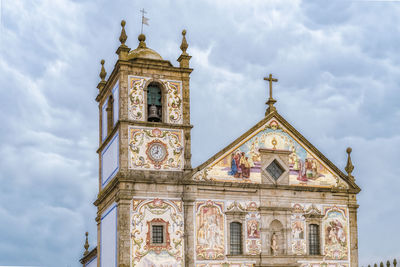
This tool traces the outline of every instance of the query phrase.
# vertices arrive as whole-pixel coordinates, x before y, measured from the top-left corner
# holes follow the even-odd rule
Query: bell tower
[[[116,52],[118,59],[107,80],[103,59],[100,75],[101,80],[97,87],[99,91],[96,100],[99,105],[99,147],[97,151],[99,155],[99,193],[94,204],[98,207],[97,220],[98,227],[98,254],[97,267],[131,266],[132,262],[134,242],[131,213],[136,198],[144,197],[155,199],[161,196],[180,199],[181,197],[174,188],[191,172],[191,139],[189,79],[192,71],[189,67],[190,57],[186,51],[188,47],[185,30],[182,31],[181,54],[178,59],[179,67],[173,66],[168,60],[164,60],[157,52],[147,47],[145,34],[138,35],[138,47],[132,50],[126,45],[127,37],[125,30],[125,21],[121,21],[122,30],[119,39],[121,43]],[[162,243],[163,239],[152,239],[153,231],[167,231],[162,226],[169,223],[167,219],[157,219],[154,225],[148,228],[148,247],[158,240]]]

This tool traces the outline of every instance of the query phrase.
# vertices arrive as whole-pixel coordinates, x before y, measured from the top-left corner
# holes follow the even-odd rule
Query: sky
[[[362,189],[358,197],[359,209],[358,218],[360,266],[400,257],[399,204],[400,140],[400,1],[366,1],[234,0],[230,1],[202,0],[195,1],[149,0],[86,1],[56,0],[0,0],[0,185],[0,265],[13,265],[78,267],[83,252],[84,234],[88,230],[91,247],[96,245],[96,209],[93,204],[98,190],[98,109],[96,100],[101,58],[106,60],[106,71],[110,74],[117,59],[115,52],[119,45],[120,21],[126,19],[127,45],[133,49],[137,47],[141,24],[140,9],[145,8],[150,26],[144,26],[147,46],[155,50],[176,66],[180,54],[181,30],[187,29],[188,52],[192,57],[190,65],[194,70],[191,75],[192,166],[197,166],[230,143],[264,117],[268,86],[262,78],[271,73],[280,80],[274,86],[277,111],[335,164],[343,170],[346,163],[346,148],[351,145],[355,180]]]

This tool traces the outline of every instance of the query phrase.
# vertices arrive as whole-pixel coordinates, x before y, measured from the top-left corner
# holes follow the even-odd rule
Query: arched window
[[[153,83],[151,83],[147,88],[147,102],[148,114],[147,121],[154,122],[161,122],[162,120],[162,93],[161,89],[157,84]]]
[[[238,255],[242,254],[242,224],[238,222],[234,222],[230,223],[230,254],[233,255]]]
[[[111,95],[108,100],[106,111],[107,113],[107,134],[108,134],[112,131],[113,127],[113,105],[114,99],[113,101],[113,96]]]
[[[309,227],[309,254],[312,255],[320,255],[320,244],[319,238],[320,240],[319,233],[319,225],[315,224],[310,224]]]

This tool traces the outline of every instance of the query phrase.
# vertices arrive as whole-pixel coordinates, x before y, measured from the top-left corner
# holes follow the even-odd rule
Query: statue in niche
[[[272,255],[276,256],[278,253],[278,249],[279,249],[277,240],[277,236],[275,232],[274,232],[271,239],[271,247]]]

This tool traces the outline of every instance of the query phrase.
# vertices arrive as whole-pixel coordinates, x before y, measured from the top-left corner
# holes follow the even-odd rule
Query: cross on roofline
[[[264,81],[265,80],[269,82],[269,97],[267,102],[265,103],[269,106],[266,112],[266,115],[272,112],[272,111],[276,111],[276,108],[273,106],[276,101],[272,96],[272,83],[274,82],[278,82],[278,79],[272,77],[272,73],[271,75],[270,73],[268,77],[264,77]]]
[[[272,94],[272,82],[278,82],[278,79],[272,77],[272,74],[269,74],[269,76],[264,78],[264,80],[269,81],[269,99],[273,99]]]

